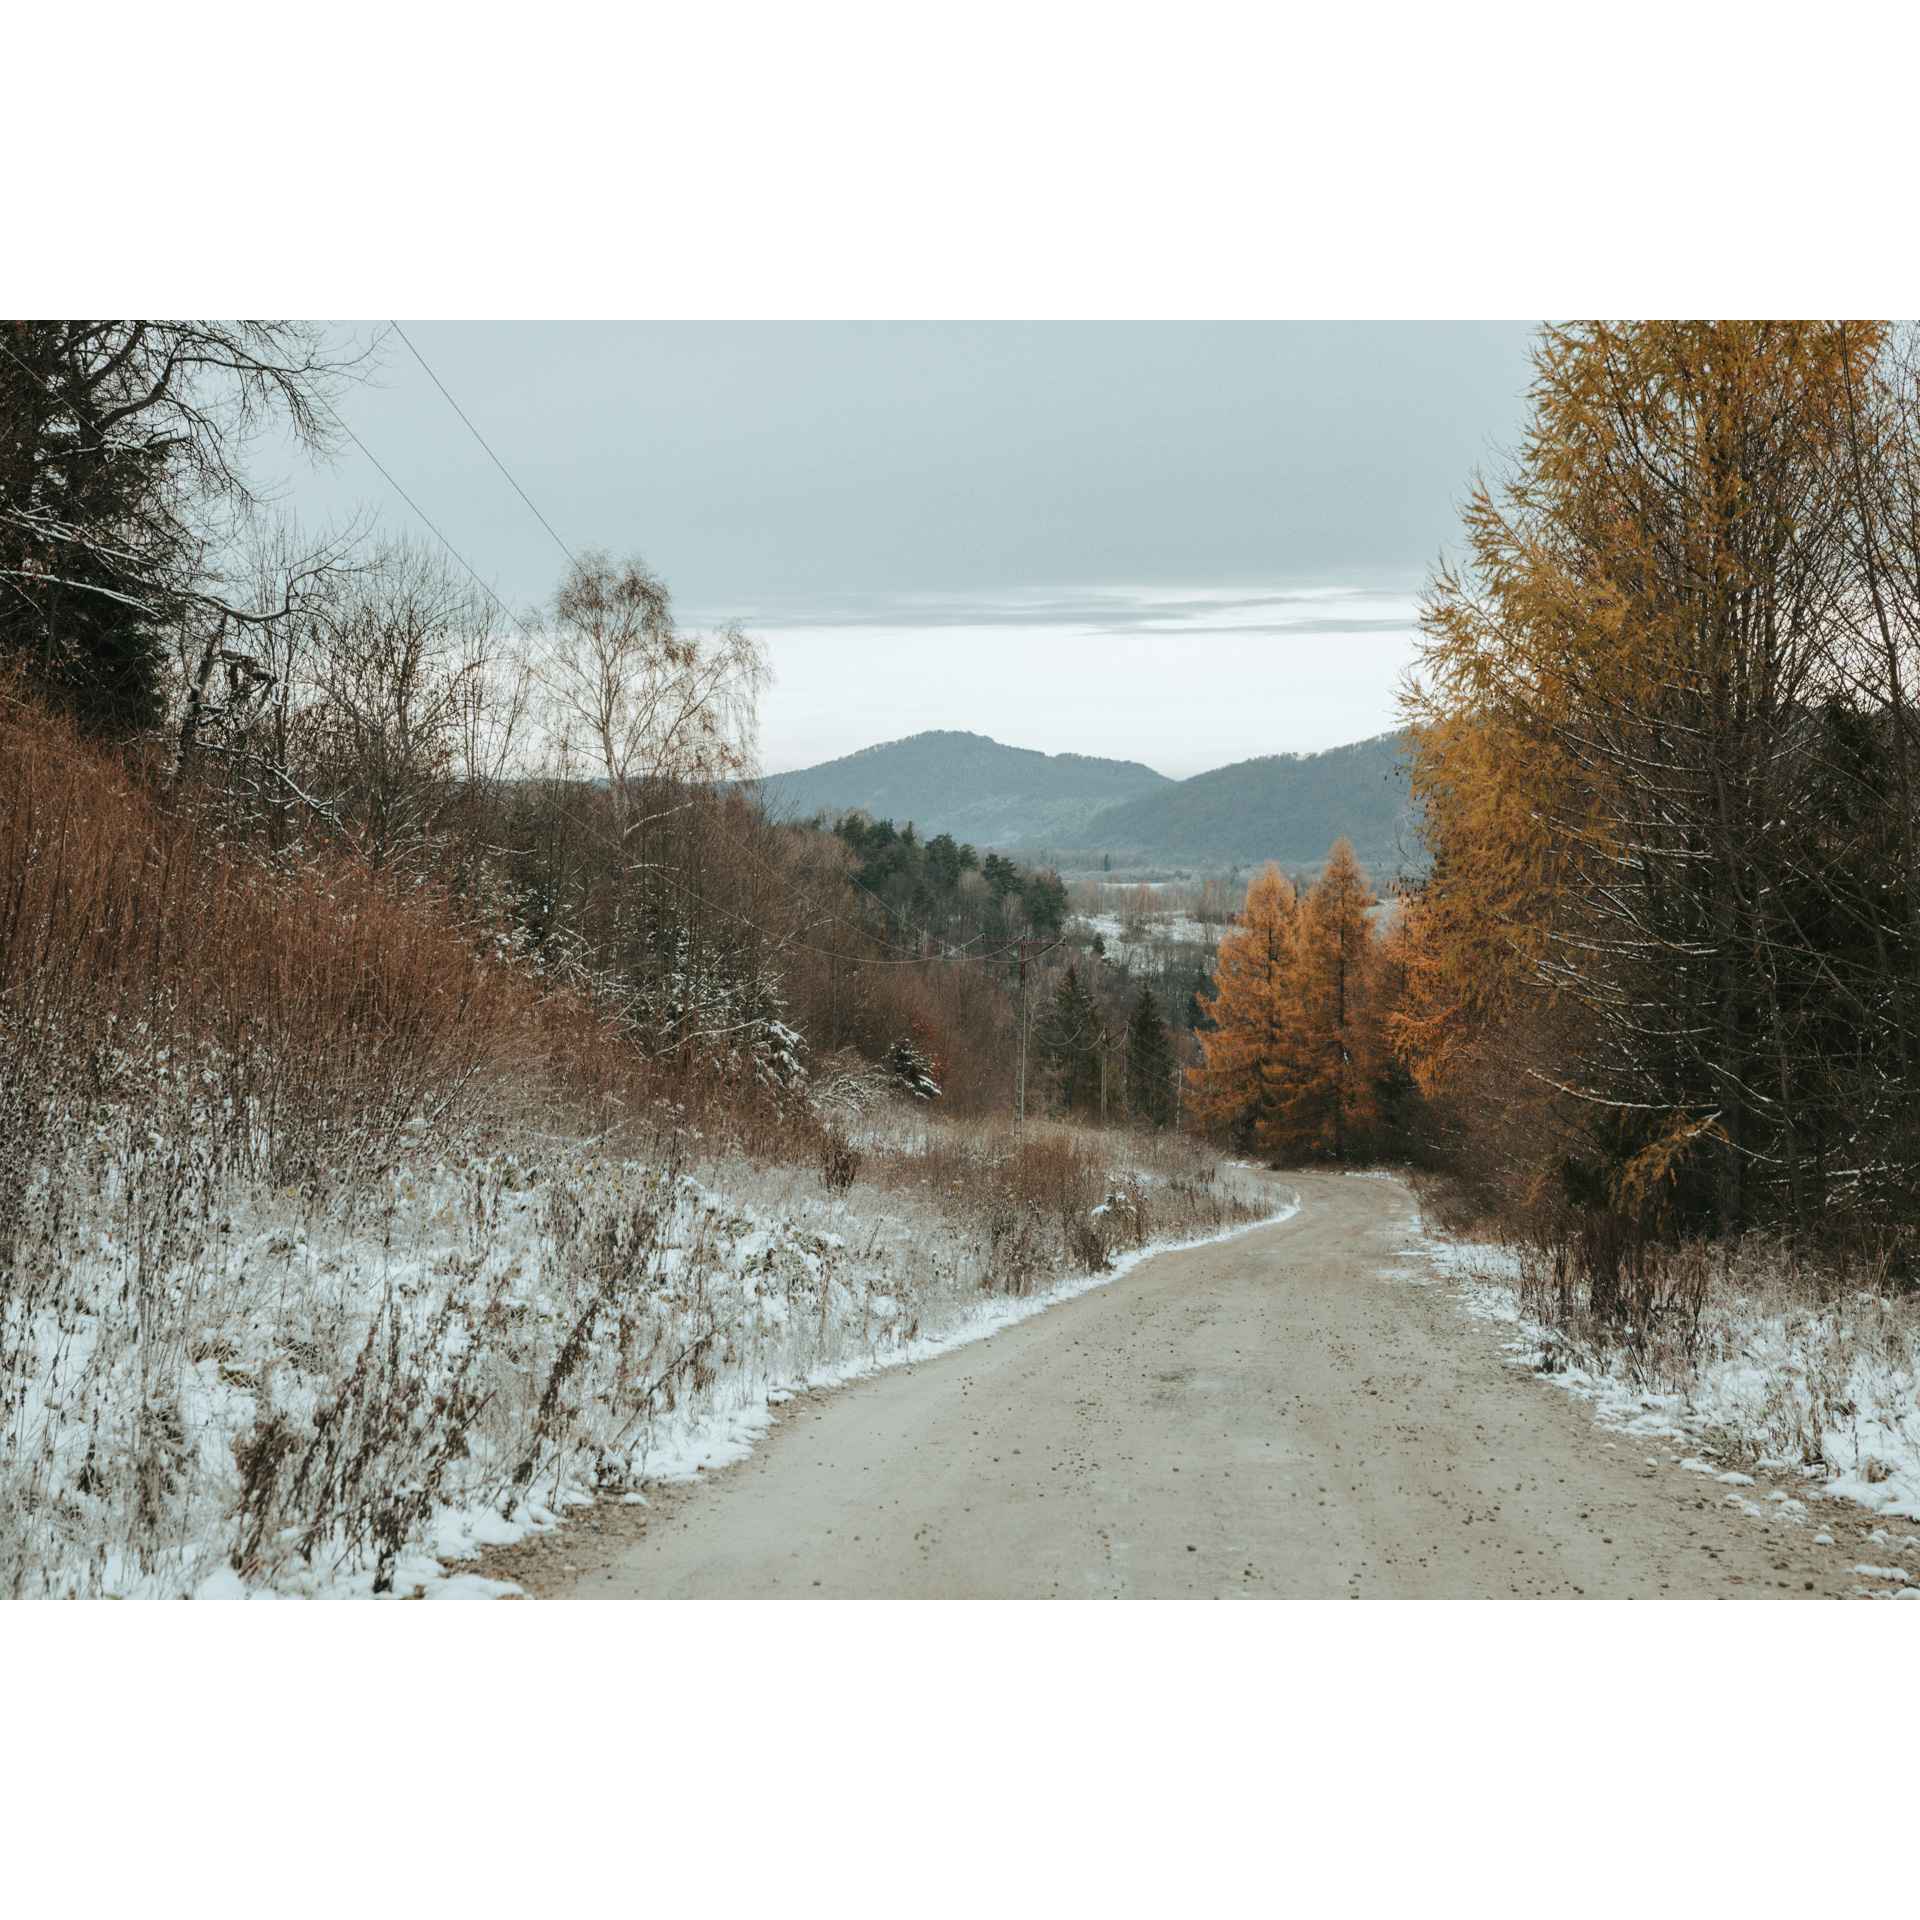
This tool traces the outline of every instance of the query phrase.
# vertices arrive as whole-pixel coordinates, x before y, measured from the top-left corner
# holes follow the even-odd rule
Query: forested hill
[[[1402,737],[1390,733],[1316,754],[1271,756],[1231,764],[1105,809],[1088,822],[1086,846],[1092,851],[1143,855],[1156,862],[1234,864],[1274,859],[1284,868],[1317,867],[1338,835],[1347,834],[1361,863],[1377,878],[1421,864],[1405,780],[1399,771]]]
[[[876,818],[915,824],[923,837],[944,832],[979,846],[1079,845],[1086,822],[1117,801],[1173,789],[1176,783],[1143,764],[1067,753],[1054,755],[1002,745],[984,736],[958,731],[932,731],[872,747],[814,767],[771,777],[762,784],[763,796],[777,817],[805,819],[818,812],[860,808]]]
[[[1398,769],[1402,738],[1390,733],[1316,754],[1267,756],[1174,781],[1139,763],[1017,749],[968,732],[928,732],[764,781],[762,791],[776,816],[799,819],[854,808],[901,825],[912,820],[923,838],[946,831],[963,842],[1065,861],[1111,853],[1175,865],[1232,865],[1274,859],[1286,868],[1317,868],[1336,837],[1346,833],[1363,865],[1377,878],[1420,864],[1405,782]]]

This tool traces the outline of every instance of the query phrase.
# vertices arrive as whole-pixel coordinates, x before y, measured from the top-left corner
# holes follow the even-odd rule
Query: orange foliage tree
[[[1872,476],[1912,462],[1879,399],[1914,382],[1887,354],[1886,330],[1856,322],[1658,322],[1547,327],[1534,353],[1533,419],[1506,480],[1475,485],[1464,512],[1468,564],[1441,570],[1426,594],[1419,670],[1406,695],[1412,785],[1433,859],[1412,917],[1408,996],[1394,1038],[1425,1093],[1504,1085],[1517,1148],[1507,1170],[1515,1186],[1559,1188],[1575,1205],[1619,1207],[1653,1176],[1685,1194],[1690,1221],[1728,1233],[1785,1219],[1809,1229],[1845,1205],[1880,1221],[1919,1194],[1920,890],[1911,881],[1917,795],[1907,690],[1914,631],[1880,601],[1882,526]]]
[[[1367,915],[1375,901],[1345,836],[1336,842],[1320,879],[1302,900],[1271,862],[1253,881],[1233,931],[1221,940],[1211,996],[1200,1001],[1215,1030],[1197,1035],[1206,1063],[1190,1075],[1195,1120],[1203,1129],[1224,1131],[1273,1159],[1346,1159],[1365,1146],[1379,1117],[1378,1087],[1385,1059],[1381,1036],[1384,989],[1389,970]]]
[[[1380,954],[1366,913],[1376,903],[1348,840],[1342,835],[1298,915],[1293,990],[1294,1018],[1272,1075],[1280,1094],[1276,1113],[1262,1124],[1258,1140],[1263,1150],[1290,1157],[1341,1160],[1349,1156],[1377,1119],[1378,1029],[1376,1007]]]
[[[1206,1064],[1191,1071],[1192,1110],[1196,1124],[1205,1131],[1225,1131],[1243,1143],[1260,1143],[1260,1130],[1276,1119],[1283,1094],[1280,1069],[1294,1020],[1293,988],[1299,909],[1294,889],[1270,861],[1252,881],[1232,932],[1222,937],[1215,962],[1213,995],[1199,995],[1200,1005],[1217,1030],[1198,1036]]]

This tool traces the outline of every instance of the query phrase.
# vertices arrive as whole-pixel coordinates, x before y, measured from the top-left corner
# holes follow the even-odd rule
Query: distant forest
[[[1198,998],[1210,981],[1213,935],[1175,937],[1160,903],[1127,903],[1135,937],[1110,944],[1095,928],[1069,916],[1069,891],[1055,871],[1023,866],[993,851],[982,855],[944,832],[922,842],[911,823],[903,827],[853,814],[844,815],[829,829],[856,857],[850,875],[875,935],[904,953],[934,954],[996,982],[1028,1030],[1032,1103],[1063,1112],[1101,1112],[1112,1121],[1128,1113],[1164,1125],[1178,1113],[1175,1067],[1198,1059],[1193,1030],[1205,1021]],[[951,1052],[939,1056],[949,1076],[954,1072]],[[1011,1036],[1018,1080],[1018,1025]],[[1133,1043],[1145,1034],[1146,1055]]]
[[[1284,869],[1318,868],[1336,839],[1345,835],[1362,863],[1379,878],[1418,870],[1422,862],[1419,817],[1412,805],[1403,770],[1407,741],[1392,733],[1312,755],[1277,755],[1237,763],[1105,808],[1088,822],[1085,845],[1171,864],[1257,866],[1270,859]]]

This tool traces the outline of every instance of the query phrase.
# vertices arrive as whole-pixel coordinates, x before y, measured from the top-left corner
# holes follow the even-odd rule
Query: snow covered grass
[[[1220,929],[1204,924],[1181,911],[1164,912],[1145,919],[1125,920],[1120,914],[1110,911],[1092,916],[1077,916],[1074,925],[1090,933],[1099,933],[1112,945],[1131,937],[1155,936],[1163,939],[1213,945]]]
[[[1102,936],[1111,948],[1131,939],[1161,939],[1165,941],[1187,941],[1201,947],[1211,947],[1219,937],[1219,927],[1211,927],[1185,914],[1154,914],[1150,920],[1123,920],[1119,914],[1076,914],[1073,926]]]
[[[1102,936],[1104,953],[1118,963],[1133,966],[1146,966],[1176,946],[1187,946],[1211,952],[1217,945],[1221,928],[1201,923],[1184,914],[1162,915],[1149,920],[1124,920],[1119,914],[1077,915],[1070,924],[1076,933]]]
[[[848,1124],[859,1165],[851,1181],[708,1142],[692,1119],[665,1117],[645,1148],[620,1155],[527,1134],[508,1150],[399,1159],[367,1186],[329,1198],[193,1167],[160,1148],[94,1155],[83,1178],[38,1195],[38,1230],[0,1307],[0,1592],[29,1594],[466,1594],[501,1590],[445,1565],[595,1498],[640,1497],[643,1485],[737,1459],[783,1393],[941,1350],[1104,1279],[1157,1245],[1198,1239],[1276,1216],[1286,1195],[1182,1138],[950,1124],[891,1107]]]
[[[1794,1261],[1779,1243],[1752,1237],[1730,1248],[1649,1249],[1640,1274],[1628,1264],[1598,1287],[1566,1248],[1471,1244],[1433,1231],[1408,1255],[1456,1281],[1470,1310],[1512,1327],[1516,1353],[1537,1371],[1598,1402],[1602,1423],[1650,1441],[1670,1441],[1689,1456],[1682,1464],[1735,1488],[1752,1485],[1754,1469],[1790,1476],[1813,1493],[1851,1500],[1882,1515],[1920,1521],[1920,1299]]]

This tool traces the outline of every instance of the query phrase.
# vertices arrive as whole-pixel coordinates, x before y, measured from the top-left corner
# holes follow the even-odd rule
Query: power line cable
[[[580,564],[578,560],[461,408],[397,321],[389,321],[390,325],[494,464],[569,561],[576,566]]]
[[[352,430],[329,402],[321,398],[321,404],[339,427],[435,537],[486,597],[531,640],[537,637],[526,624],[481,577],[476,570]]]

